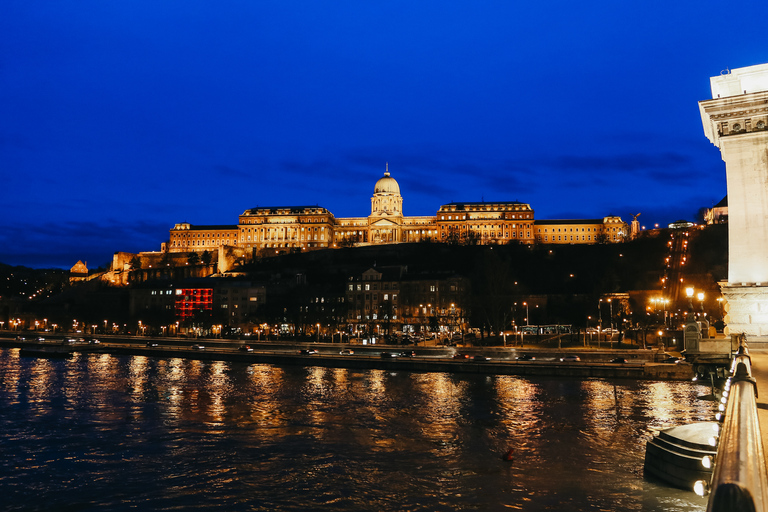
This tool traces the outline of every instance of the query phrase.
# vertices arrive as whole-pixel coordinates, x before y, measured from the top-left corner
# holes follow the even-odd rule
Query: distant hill
[[[309,280],[327,278],[331,276],[359,274],[373,266],[403,265],[408,267],[408,274],[450,272],[471,277],[485,267],[499,265],[510,267],[512,277],[526,293],[545,294],[576,293],[608,293],[657,287],[664,268],[664,261],[667,249],[665,237],[639,239],[628,243],[588,245],[545,245],[463,246],[428,243],[404,244],[328,250],[266,258],[242,268],[256,277],[291,272],[305,273]]]
[[[69,271],[61,269],[35,269],[22,266],[11,266],[0,262],[0,297],[5,298],[12,297],[31,298],[46,298],[61,292],[69,281]]]

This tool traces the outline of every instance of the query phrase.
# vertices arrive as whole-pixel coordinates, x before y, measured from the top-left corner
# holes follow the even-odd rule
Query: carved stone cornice
[[[708,139],[717,147],[721,147],[721,138],[759,132],[768,132],[768,91],[759,92],[723,98],[718,98],[699,102],[700,112],[705,133]]]

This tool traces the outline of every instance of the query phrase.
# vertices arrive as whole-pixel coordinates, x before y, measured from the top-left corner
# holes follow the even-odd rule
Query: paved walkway
[[[757,406],[758,408],[758,418],[764,450],[768,450],[768,350],[760,349],[762,350],[750,350],[750,354],[752,363],[752,375],[756,380],[758,388]]]

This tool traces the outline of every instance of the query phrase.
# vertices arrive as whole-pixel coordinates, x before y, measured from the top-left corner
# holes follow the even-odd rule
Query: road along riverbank
[[[250,364],[294,365],[357,369],[378,369],[390,371],[435,372],[582,378],[617,378],[659,380],[692,380],[694,370],[690,364],[653,362],[658,353],[648,350],[623,350],[557,349],[485,347],[408,347],[388,345],[365,346],[340,344],[293,343],[266,342],[248,345],[232,340],[194,340],[171,338],[122,337],[118,338],[101,338],[98,343],[75,340],[56,340],[0,339],[0,346],[17,347],[32,357],[45,357],[45,353],[29,349],[44,346],[65,346],[69,352],[96,352],[164,358],[182,358],[215,361],[226,361]]]

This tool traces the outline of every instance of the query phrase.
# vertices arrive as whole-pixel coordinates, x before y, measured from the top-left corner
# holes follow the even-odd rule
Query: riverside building
[[[620,217],[609,216],[599,219],[539,220],[535,221],[535,239],[537,243],[552,244],[594,244],[600,242],[622,242],[629,236],[629,227]]]
[[[559,243],[571,243],[570,238],[577,236],[573,229],[579,229],[579,243],[596,243],[598,233],[606,233],[608,241],[621,241],[627,232],[627,225],[617,217],[607,217],[601,220],[557,221],[534,221],[534,209],[528,204],[516,201],[478,202],[454,202],[440,206],[435,216],[404,216],[403,211],[403,200],[398,182],[390,175],[388,169],[374,186],[370,215],[363,217],[336,218],[327,208],[319,206],[264,206],[245,210],[234,225],[195,225],[187,223],[176,224],[170,231],[169,241],[163,250],[171,253],[212,251],[222,247],[233,247],[258,251],[291,252],[327,248],[430,241],[447,243],[504,244],[512,242],[531,244],[536,242],[557,243],[555,229],[567,229],[569,234],[561,230]],[[545,227],[544,223],[554,223]]]

